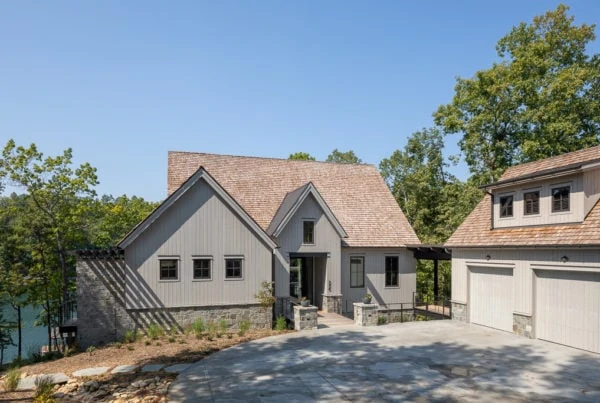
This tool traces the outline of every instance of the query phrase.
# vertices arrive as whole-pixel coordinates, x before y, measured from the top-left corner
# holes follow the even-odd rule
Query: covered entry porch
[[[323,310],[323,296],[326,292],[327,272],[327,253],[295,253],[290,255],[290,266],[289,285],[290,301],[294,304],[298,304],[304,298],[308,300],[310,305],[316,306],[319,310]]]

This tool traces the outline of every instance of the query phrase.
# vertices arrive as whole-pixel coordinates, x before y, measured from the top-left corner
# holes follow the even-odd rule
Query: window
[[[390,287],[399,286],[399,258],[396,256],[387,256],[385,259],[385,286]]]
[[[303,224],[303,243],[306,244],[314,244],[314,221],[304,221]]]
[[[504,196],[500,197],[500,217],[512,217],[513,215],[513,197],[512,195],[510,196]]]
[[[351,288],[364,288],[364,257],[350,257],[350,284]]]
[[[211,259],[207,258],[199,258],[193,260],[193,280],[211,280]]]
[[[552,188],[552,212],[556,212],[569,211],[570,209],[569,203],[570,187],[568,186],[561,186],[563,187]]]
[[[228,279],[242,279],[242,258],[225,258],[225,271],[226,269],[225,278]]]
[[[160,280],[178,280],[178,259],[159,259],[160,275]]]
[[[539,191],[528,192],[524,193],[524,215],[530,215],[539,214]]]

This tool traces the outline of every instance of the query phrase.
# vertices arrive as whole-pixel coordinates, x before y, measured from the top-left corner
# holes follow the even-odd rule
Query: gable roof
[[[118,243],[118,247],[124,249],[132,243],[144,232],[167,210],[191,188],[201,180],[204,180],[224,201],[238,216],[244,222],[271,248],[275,249],[277,245],[266,233],[244,210],[219,184],[201,165],[185,182],[141,222],[135,227]]]
[[[169,152],[168,175],[168,193],[172,194],[200,166],[205,167],[215,179],[266,232],[287,195],[310,182],[318,189],[320,195],[347,235],[343,241],[347,246],[376,247],[396,247],[420,243],[416,235],[375,166],[363,164],[346,164],[251,157],[246,157],[184,152]]]
[[[320,194],[312,183],[312,181],[291,192],[287,193],[276,214],[266,230],[267,234],[278,237],[289,221],[309,195],[312,195],[341,238],[347,237],[347,234]]]
[[[554,224],[531,226],[496,228],[490,230],[491,220],[491,195],[486,195],[448,240],[445,245],[450,248],[465,247],[493,247],[516,246],[530,247],[537,246],[600,246],[600,201],[595,204],[582,223]],[[600,162],[600,146],[597,146],[545,159],[508,168],[498,182],[485,186],[490,187],[498,185],[543,178],[547,175],[558,174],[569,174],[580,170],[587,165],[592,165]]]
[[[596,146],[540,160],[513,166],[507,169],[497,182],[483,186],[486,187],[495,186],[525,180],[537,178],[545,175],[558,174],[567,174],[580,169],[587,165],[600,163],[600,146]]]

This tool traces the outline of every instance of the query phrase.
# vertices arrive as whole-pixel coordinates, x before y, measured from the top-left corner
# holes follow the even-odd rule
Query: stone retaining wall
[[[361,326],[377,326],[378,322],[378,304],[353,303],[354,309],[354,320],[356,325]]]
[[[342,294],[323,294],[323,311],[328,312],[340,314],[342,313]]]
[[[304,307],[300,305],[296,305],[293,307],[294,313],[294,326],[295,330],[299,331],[306,330],[313,330],[317,329],[318,325],[317,321],[318,315],[317,310],[319,309],[315,306]]]

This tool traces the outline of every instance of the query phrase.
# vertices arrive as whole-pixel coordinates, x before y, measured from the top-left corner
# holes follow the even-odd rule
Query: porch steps
[[[348,326],[353,326],[354,324],[353,320],[339,314],[333,313],[328,312],[318,311],[318,315],[317,324],[319,329],[324,328],[330,328]]]

